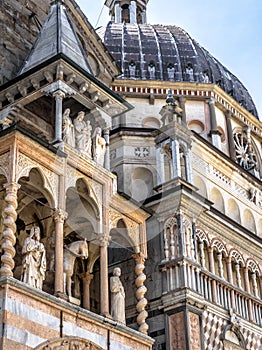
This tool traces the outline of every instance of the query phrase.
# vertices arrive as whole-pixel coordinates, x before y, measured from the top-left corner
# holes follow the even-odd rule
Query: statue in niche
[[[85,113],[82,111],[80,111],[74,121],[75,135],[75,145],[78,150],[83,151],[85,150],[86,139],[85,130],[86,126],[86,122],[84,121]]]
[[[125,294],[124,289],[122,283],[120,279],[121,274],[121,270],[119,267],[115,267],[113,271],[113,275],[110,279],[111,302],[111,315],[113,319],[114,320],[123,324],[126,324],[125,315]]]
[[[35,288],[42,289],[44,278],[45,280],[46,262],[46,253],[44,245],[40,241],[40,229],[37,225],[31,228],[29,237],[25,239],[22,250],[23,257],[22,264],[22,273],[21,280],[26,283]]]
[[[104,138],[102,136],[102,132],[100,127],[97,127],[94,132],[93,137],[93,158],[98,164],[102,166],[104,165],[104,161],[106,148],[106,142]]]
[[[85,116],[85,113],[81,110],[74,121],[75,135],[75,144],[76,148],[91,157],[91,145],[92,147],[91,135],[92,127],[89,120],[87,121],[84,120]]]
[[[73,147],[75,147],[75,135],[74,126],[70,117],[70,109],[68,108],[64,111],[62,119],[62,124],[63,140],[64,142]]]

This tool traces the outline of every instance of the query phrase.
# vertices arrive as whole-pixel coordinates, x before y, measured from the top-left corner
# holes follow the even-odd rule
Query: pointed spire
[[[109,9],[109,13],[113,22],[118,23],[123,23],[121,22],[130,23],[146,24],[146,10],[147,4],[149,0],[106,0],[105,4]]]
[[[75,32],[72,24],[67,14],[66,9],[64,6],[64,0],[53,0],[51,3],[51,7],[47,18],[32,48],[28,57],[20,71],[19,74],[25,73],[25,72],[38,65],[43,63],[53,57],[62,54],[77,64],[86,71],[92,74],[91,68],[88,61],[81,44]]]

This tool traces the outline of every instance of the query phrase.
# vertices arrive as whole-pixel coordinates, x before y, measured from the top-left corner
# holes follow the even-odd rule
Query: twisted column
[[[133,255],[136,264],[135,269],[136,276],[135,284],[137,288],[136,293],[136,298],[138,302],[136,306],[136,309],[138,313],[137,319],[137,323],[139,327],[139,331],[145,334],[147,334],[148,329],[149,327],[147,323],[145,321],[148,316],[148,314],[145,308],[147,304],[147,300],[144,296],[147,290],[148,289],[144,286],[144,282],[146,279],[146,275],[142,272],[145,268],[144,261],[145,261],[145,257],[142,253],[138,253]]]
[[[2,263],[0,271],[0,276],[14,276],[12,271],[15,265],[13,258],[15,255],[15,251],[14,246],[16,242],[15,231],[16,233],[16,222],[17,214],[16,210],[18,205],[17,200],[17,192],[20,187],[18,183],[10,182],[12,183],[5,184],[4,187],[6,191],[5,202],[6,202],[6,206],[3,213],[4,218],[3,223],[4,229],[2,235],[2,252],[1,261]]]

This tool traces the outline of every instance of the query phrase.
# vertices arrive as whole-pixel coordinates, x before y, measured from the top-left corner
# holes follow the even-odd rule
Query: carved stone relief
[[[6,153],[0,156],[0,174],[4,174],[8,181],[8,173],[9,157],[9,153],[10,152]]]
[[[191,345],[190,349],[193,350],[201,350],[201,341],[200,332],[199,317],[198,315],[191,312],[189,312],[189,319],[190,337],[190,345]]]
[[[169,318],[169,335],[170,349],[173,350],[182,350],[186,349],[186,338],[185,334],[184,317],[184,313],[183,311],[172,315]]]
[[[99,346],[95,344],[90,341],[76,337],[64,337],[66,338],[61,338],[48,341],[36,347],[34,350],[85,350],[102,350],[102,347]]]

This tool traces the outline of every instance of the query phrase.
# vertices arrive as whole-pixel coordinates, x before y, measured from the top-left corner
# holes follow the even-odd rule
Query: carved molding
[[[72,349],[85,350],[103,350],[103,348],[99,346],[88,340],[76,337],[66,337],[62,338],[50,340],[49,340],[37,346],[34,350],[50,350],[61,349],[68,350]]]

